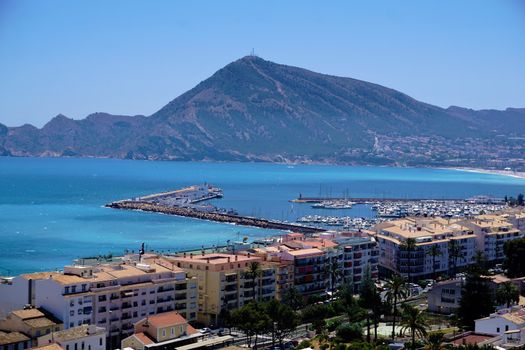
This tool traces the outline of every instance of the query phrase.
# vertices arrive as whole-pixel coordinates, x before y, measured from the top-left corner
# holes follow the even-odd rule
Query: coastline
[[[451,170],[476,173],[486,174],[499,175],[522,179],[525,179],[525,172],[521,172],[502,170],[493,170],[477,168],[459,167],[450,168],[446,167],[441,167],[438,169]]]

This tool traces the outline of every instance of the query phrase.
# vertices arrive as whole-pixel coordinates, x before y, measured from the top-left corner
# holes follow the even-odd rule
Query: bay
[[[211,203],[224,208],[233,208],[241,214],[291,221],[306,214],[368,216],[373,214],[367,206],[356,206],[348,211],[311,209],[309,205],[289,203],[289,200],[300,196],[332,196],[423,198],[466,198],[474,195],[513,196],[525,192],[525,180],[506,176],[440,169],[420,168],[358,167],[327,165],[293,165],[262,163],[215,163],[193,162],[140,161],[105,159],[50,158],[22,158],[0,157],[0,275],[13,275],[26,272],[60,269],[75,258],[113,253],[120,254],[126,249],[137,250],[143,241],[149,249],[177,251],[215,244],[225,244],[226,240],[251,239],[280,234],[280,232],[149,213],[121,211],[104,208],[103,205],[111,201],[207,182],[224,189],[224,198]]]

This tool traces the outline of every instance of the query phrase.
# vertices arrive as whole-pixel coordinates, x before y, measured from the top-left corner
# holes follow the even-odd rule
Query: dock
[[[290,202],[297,203],[315,203],[344,201],[351,202],[357,204],[362,204],[388,202],[405,202],[428,201],[465,201],[465,199],[460,199],[438,198],[433,199],[427,198],[391,198],[369,197],[354,197],[338,198],[330,197],[332,198],[324,197],[302,197],[302,196],[295,199],[290,200]]]
[[[128,210],[137,210],[149,212],[153,212],[192,218],[232,224],[270,229],[290,231],[306,234],[326,231],[324,229],[297,224],[239,215],[233,210],[227,210],[203,203],[208,200],[223,197],[223,193],[221,189],[208,184],[196,185],[176,190],[147,195],[130,199],[116,201],[105,205],[108,208]]]

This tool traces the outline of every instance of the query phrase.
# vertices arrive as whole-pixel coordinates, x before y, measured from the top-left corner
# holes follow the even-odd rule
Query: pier
[[[226,213],[212,212],[204,211],[188,207],[178,207],[152,203],[143,201],[129,200],[125,200],[107,204],[106,207],[117,209],[137,210],[160,213],[213,221],[218,222],[263,228],[267,229],[284,230],[307,234],[327,231],[319,228],[305,226],[296,224],[292,224],[269,220],[231,214]]]
[[[305,234],[309,234],[327,231],[321,228],[305,226],[300,224],[287,223],[278,221],[239,215],[233,209],[227,210],[204,203],[205,201],[216,198],[223,198],[223,193],[221,189],[208,184],[196,185],[177,190],[148,195],[131,199],[117,201],[104,205],[109,208],[153,212],[219,222],[270,229],[291,231]]]

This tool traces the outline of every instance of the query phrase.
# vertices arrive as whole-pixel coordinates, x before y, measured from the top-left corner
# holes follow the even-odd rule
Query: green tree
[[[261,265],[259,262],[255,261],[256,262],[251,262],[248,266],[247,272],[246,273],[252,281],[253,295],[253,300],[258,300],[258,294],[256,290],[256,286],[257,278],[262,274]]]
[[[519,303],[520,292],[516,286],[512,282],[508,281],[501,284],[498,288],[496,292],[496,299],[499,304],[505,304],[508,309],[513,303]]]
[[[444,337],[444,333],[440,332],[429,333],[425,342],[424,350],[443,350],[447,348],[443,345],[443,344],[445,340]]]
[[[400,247],[403,252],[404,250],[407,254],[407,279],[409,283],[411,280],[412,258],[413,253],[417,248],[416,244],[416,240],[413,238],[409,238],[403,242]]]
[[[298,316],[294,310],[290,307],[281,303],[274,299],[265,304],[265,310],[267,314],[272,322],[272,326],[271,330],[272,336],[272,340],[277,340],[279,344],[280,348],[282,348],[284,338],[290,335],[296,328],[299,322]]]
[[[364,276],[360,286],[359,299],[359,305],[366,310],[370,310],[371,314],[370,316],[374,327],[374,340],[377,340],[377,330],[380,321],[381,315],[385,310],[384,305],[381,299],[380,295],[374,282],[371,276],[370,269],[369,265],[365,270]]]
[[[487,316],[494,311],[494,306],[489,287],[487,282],[488,280],[479,273],[479,269],[474,266],[468,270],[465,283],[462,288],[461,298],[459,307],[457,311],[457,315],[460,325],[466,329],[473,329],[474,323],[475,320]]]
[[[304,297],[299,292],[295,286],[292,286],[286,290],[283,296],[282,302],[290,307],[294,310],[298,310],[304,306]]]
[[[328,264],[325,265],[325,274],[329,277],[330,285],[330,291],[331,293],[330,300],[333,300],[335,288],[339,279],[342,275],[342,268],[340,262],[334,257],[329,260]]]
[[[519,206],[524,206],[524,195],[520,193],[520,195],[519,193],[517,197],[516,204]]]
[[[507,276],[511,278],[525,276],[525,259],[523,258],[525,255],[525,237],[517,239],[508,241],[504,244],[504,251],[505,259],[503,265],[507,272]]]
[[[452,239],[451,238],[448,245],[449,265],[452,266],[452,269],[449,269],[449,274],[453,277],[456,275],[457,271],[457,262],[459,258],[463,257],[463,253],[461,251],[461,247],[457,242],[456,240]]]
[[[442,253],[440,249],[438,244],[433,244],[428,251],[427,254],[428,255],[432,257],[432,263],[433,279],[435,279],[437,278],[436,271],[436,259],[437,257],[442,255]]]
[[[385,287],[387,290],[385,295],[388,301],[392,305],[393,311],[392,335],[392,339],[395,339],[395,329],[397,313],[397,305],[398,301],[402,299],[406,299],[408,295],[408,291],[405,279],[399,275],[394,275],[391,279],[387,281]]]
[[[402,311],[401,318],[401,329],[402,333],[409,332],[411,337],[411,349],[414,350],[416,349],[416,345],[415,341],[417,336],[421,338],[425,337],[427,333],[427,328],[426,321],[423,314],[421,310],[412,306],[405,304]]]
[[[258,302],[249,302],[242,307],[237,309],[232,312],[232,324],[245,333],[248,347],[250,348],[253,340],[255,349],[257,348],[258,335],[269,333],[271,329],[272,322],[265,310]]]

